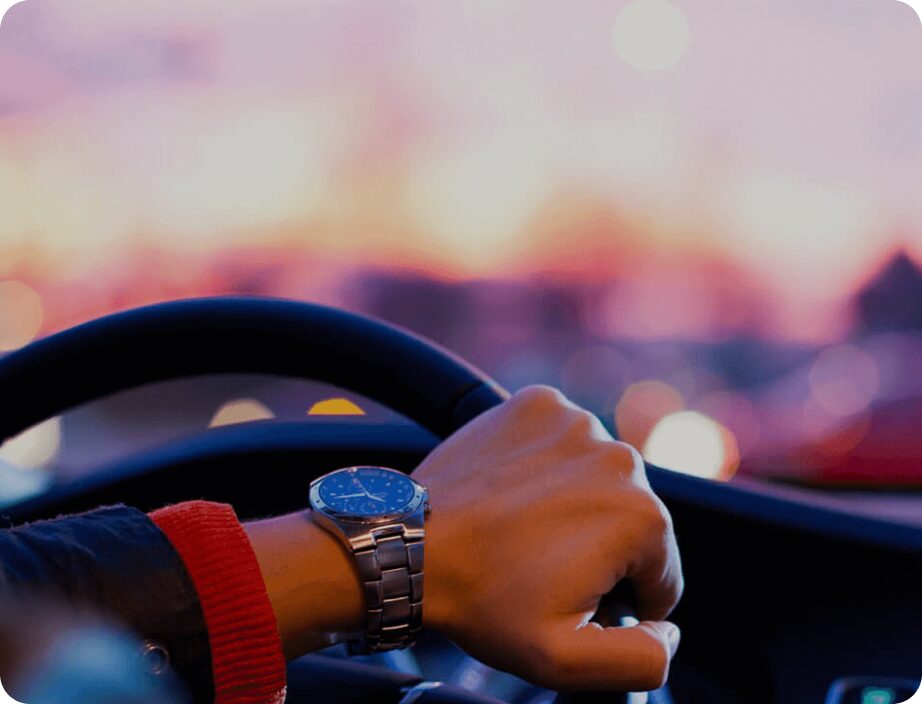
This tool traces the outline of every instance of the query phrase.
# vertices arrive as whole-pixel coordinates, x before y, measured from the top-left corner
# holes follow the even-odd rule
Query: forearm
[[[344,546],[332,535],[315,524],[308,513],[304,512],[246,524],[244,528],[255,551],[276,618],[286,657],[290,659],[345,639],[363,628],[363,599],[353,563]]]

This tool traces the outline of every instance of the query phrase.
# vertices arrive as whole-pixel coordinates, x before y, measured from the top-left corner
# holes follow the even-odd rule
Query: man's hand
[[[537,386],[518,393],[509,401],[477,418],[437,448],[413,475],[429,488],[433,509],[426,523],[424,620],[483,661],[554,689],[640,690],[657,688],[665,679],[679,636],[677,627],[662,621],[677,602],[683,587],[679,559],[668,513],[648,487],[640,457],[628,446],[614,442],[595,417],[571,404],[556,390]],[[246,524],[289,659],[347,638],[361,631],[365,612],[362,592],[353,559],[338,540],[302,513]],[[603,628],[588,622],[603,596],[625,577],[633,582],[643,623],[633,628]]]
[[[570,403],[557,390],[536,386],[519,392],[510,401],[480,416],[439,446],[413,475],[429,489],[433,509],[427,522],[425,620],[480,660],[552,689],[650,690],[664,683],[679,637],[678,627],[663,620],[678,602],[683,588],[680,561],[668,512],[648,486],[641,458],[632,448],[614,441],[594,416]],[[589,621],[603,596],[624,578],[634,583],[641,625],[630,628],[603,628]]]

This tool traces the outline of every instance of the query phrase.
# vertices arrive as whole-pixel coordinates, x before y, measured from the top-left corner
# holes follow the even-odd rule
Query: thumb
[[[670,662],[679,644],[680,630],[675,624],[665,621],[644,621],[634,626],[612,627],[605,628],[594,622],[561,635],[555,660],[557,665],[553,672],[554,688],[571,690],[632,691],[647,691],[657,689],[664,684],[668,676]]]

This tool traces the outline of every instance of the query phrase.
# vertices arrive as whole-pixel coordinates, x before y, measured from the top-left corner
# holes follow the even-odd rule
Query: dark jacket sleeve
[[[213,701],[214,694],[208,636],[201,606],[192,583],[179,556],[160,529],[142,512],[122,505],[0,531],[0,592],[7,598],[49,598],[77,609],[90,608],[113,617],[132,630],[150,646],[163,648],[168,655],[174,672],[179,675],[195,702]]]

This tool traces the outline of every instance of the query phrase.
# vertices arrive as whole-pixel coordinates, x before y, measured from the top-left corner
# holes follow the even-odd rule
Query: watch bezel
[[[428,492],[425,488],[404,472],[388,467],[372,465],[360,465],[336,469],[313,480],[310,485],[309,500],[311,509],[342,522],[360,525],[377,525],[391,523],[398,521],[413,514],[426,504],[428,500]],[[321,498],[320,488],[324,481],[333,476],[345,472],[355,472],[362,469],[374,469],[397,473],[409,480],[414,491],[413,495],[404,508],[396,512],[372,515],[364,514],[356,514],[339,511],[328,504]]]

